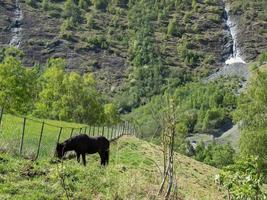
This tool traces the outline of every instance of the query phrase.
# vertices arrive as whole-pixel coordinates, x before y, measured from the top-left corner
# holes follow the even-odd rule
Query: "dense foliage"
[[[109,103],[105,105],[103,99],[96,89],[96,82],[92,74],[88,73],[81,75],[75,72],[65,72],[66,64],[64,60],[59,58],[53,59],[49,59],[45,67],[41,68],[38,66],[31,68],[27,68],[23,66],[18,56],[22,55],[22,52],[12,48],[3,50],[2,49],[0,67],[0,105],[8,112],[23,114],[32,114],[39,117],[91,124],[101,123],[116,124],[119,120],[118,110],[115,105]]]
[[[191,83],[178,88],[172,92],[177,108],[177,115],[179,118],[180,124],[185,130],[186,134],[203,133],[208,133],[213,134],[219,131],[220,126],[232,119],[231,112],[236,108],[236,99],[235,92],[237,88],[235,79],[227,83],[222,80],[210,83]],[[162,97],[156,96],[152,98],[150,103],[138,109],[134,110],[132,114],[128,115],[139,125],[143,137],[151,136],[158,128],[158,123],[154,123],[153,115],[156,113],[160,113],[162,102]]]
[[[240,142],[240,149],[242,154],[246,156],[249,155],[258,156],[263,163],[267,164],[267,120],[266,116],[267,108],[267,94],[266,90],[267,86],[267,77],[266,64],[267,60],[266,58],[266,54],[259,57],[259,62],[255,64],[254,69],[254,74],[248,87],[246,91],[242,93],[238,101],[238,107],[235,113],[235,119],[237,122],[240,121],[240,125],[242,132]],[[265,64],[265,67],[259,67]]]
[[[7,49],[1,51],[0,68],[0,105],[10,112],[14,112],[27,113],[28,111],[33,109],[33,99],[35,98],[34,94],[36,91],[36,85],[37,69],[29,69],[25,68],[19,59],[20,56],[22,56],[22,53],[15,49],[11,48]]]
[[[239,159],[236,163],[225,168],[220,175],[220,181],[227,189],[229,193],[229,198],[239,200],[249,199],[254,200],[260,199],[262,200],[267,199],[267,193],[262,192],[261,188],[264,182],[263,175],[261,169],[261,165],[258,158],[252,157],[247,158]]]
[[[234,163],[234,156],[235,152],[233,148],[230,144],[225,145],[221,145],[214,142],[215,143],[210,144],[206,146],[204,143],[198,144],[195,150],[194,157],[197,160],[216,167],[218,168],[222,168],[223,167]]]

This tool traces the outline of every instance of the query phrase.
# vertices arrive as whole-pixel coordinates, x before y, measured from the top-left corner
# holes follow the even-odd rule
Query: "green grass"
[[[63,127],[61,133],[60,142],[61,142],[69,138],[73,128],[73,135],[81,133],[86,133],[90,135],[102,135],[103,127],[90,127],[86,125],[53,120],[46,120],[34,118],[27,118],[26,123],[24,136],[23,151],[23,156],[25,157],[34,159],[36,156],[43,120],[45,122],[41,144],[39,157],[45,157],[53,155],[58,136],[60,131],[60,127]],[[18,154],[20,149],[20,144],[23,126],[23,118],[8,114],[4,114],[0,128],[0,148],[13,153]],[[111,127],[108,131],[108,127],[104,127],[104,136],[111,138]],[[119,129],[114,127],[113,135],[118,134]]]
[[[70,199],[146,199],[163,199],[163,197],[157,195],[161,179],[159,171],[155,163],[162,169],[162,153],[160,147],[130,136],[124,136],[112,143],[111,148],[110,162],[107,168],[100,167],[99,158],[97,155],[87,155],[88,166],[84,167],[74,159],[70,160],[64,160],[63,164],[51,162],[52,158],[41,159],[35,162],[17,157],[13,157],[6,153],[0,153],[0,200],[11,199],[67,199],[65,191],[62,186],[61,177],[64,177],[65,187]],[[215,200],[223,199],[223,194],[217,190],[214,184],[214,175],[220,171],[215,168],[211,167],[187,157],[175,154],[175,175],[178,188],[175,190],[182,199]]]

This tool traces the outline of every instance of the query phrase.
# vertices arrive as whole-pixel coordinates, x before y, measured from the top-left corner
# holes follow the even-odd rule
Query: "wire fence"
[[[124,121],[116,125],[112,126],[94,126],[74,124],[63,122],[59,122],[55,123],[54,121],[48,120],[33,119],[33,118],[22,116],[17,116],[6,113],[4,113],[4,109],[0,109],[0,151],[11,152],[21,156],[35,160],[41,157],[52,157],[55,152],[56,142],[62,142],[71,137],[80,134],[86,134],[90,136],[104,136],[111,141],[115,140],[123,135],[135,135],[135,128],[128,122]]]

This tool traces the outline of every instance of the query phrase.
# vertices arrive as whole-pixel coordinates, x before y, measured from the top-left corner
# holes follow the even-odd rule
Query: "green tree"
[[[179,35],[177,25],[177,20],[175,15],[169,22],[167,29],[167,34],[171,36],[175,36]]]
[[[104,110],[100,100],[100,96],[97,92],[96,87],[96,83],[92,75],[93,74],[85,74],[82,76],[75,72],[67,73],[64,70],[66,64],[63,59],[57,58],[59,59],[51,59],[47,62],[45,71],[41,76],[39,80],[39,88],[40,86],[39,98],[35,105],[35,110],[34,114],[40,117],[56,119],[68,121],[72,121],[81,123],[94,124],[98,123],[99,124],[104,122]]]
[[[0,105],[9,112],[16,113],[29,113],[32,108],[32,104],[36,89],[35,85],[36,83],[36,76],[34,69],[26,69],[22,64],[20,60],[15,57],[7,55],[4,59],[0,65]]]
[[[267,83],[267,71],[261,71],[256,69],[254,77],[251,82],[248,88],[240,97],[238,101],[238,107],[236,111],[234,116],[236,121],[240,121],[241,135],[240,142],[240,146],[241,154],[246,156],[250,155],[255,156],[259,156],[260,160],[266,164],[267,164],[267,120],[266,116],[267,110],[267,97],[266,93]]]
[[[70,120],[82,123],[93,124],[100,124],[104,122],[104,111],[103,107],[100,102],[100,95],[97,93],[95,81],[92,74],[86,74],[82,76],[74,72],[69,73],[71,74],[65,74],[63,82],[63,90],[64,92],[61,97],[59,108],[59,118],[63,120]]]
[[[90,4],[91,3],[86,0],[79,0],[78,5],[80,9],[87,10]]]
[[[234,163],[234,156],[235,152],[233,148],[232,148],[230,144],[223,145],[215,143],[214,143],[207,145],[206,146],[203,142],[199,144],[198,144],[196,148],[194,158],[197,160],[216,167],[221,168],[225,166],[227,166]]]
[[[49,10],[50,6],[50,4],[49,0],[42,0],[42,9],[45,11]]]
[[[38,96],[38,100],[35,104],[35,109],[34,114],[38,116],[39,117],[46,117],[54,119],[58,119],[58,113],[59,101],[61,97],[62,93],[62,82],[64,78],[64,71],[65,63],[63,59],[58,58],[56,59],[49,59],[46,65],[46,69],[39,79],[39,85],[40,91]]]
[[[73,0],[67,0],[64,4],[63,16],[66,18],[70,18],[72,17],[74,23],[75,21],[75,23],[80,21],[81,17],[81,13],[80,9],[75,3]]]
[[[252,200],[265,199],[267,198],[267,194],[261,191],[261,187],[263,184],[263,175],[262,173],[259,159],[254,157],[248,157],[250,158],[246,158],[240,159],[233,165],[227,167],[221,172],[220,177],[222,183],[227,189],[229,193],[229,198],[239,200],[250,199]]]
[[[118,109],[114,104],[110,103],[104,105],[105,122],[105,123],[109,125],[113,125],[117,124],[120,120],[120,115],[119,117]]]
[[[108,0],[92,0],[92,2],[95,8],[97,9],[101,9],[105,10],[108,5]]]

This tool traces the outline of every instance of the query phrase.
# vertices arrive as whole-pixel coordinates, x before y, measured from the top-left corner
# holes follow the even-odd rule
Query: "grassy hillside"
[[[160,175],[157,167],[154,162],[160,166],[161,160],[161,151],[159,147],[133,137],[124,136],[111,145],[110,165],[105,169],[100,167],[98,155],[92,155],[87,156],[88,165],[84,167],[73,159],[64,161],[63,165],[51,162],[51,158],[43,159],[37,162],[33,162],[16,157],[3,153],[0,154],[0,199],[66,199],[66,195],[62,187],[61,177],[65,177],[65,188],[72,199],[162,199],[156,196],[160,182]],[[183,199],[211,200],[218,199],[223,199],[223,193],[218,192],[214,184],[214,175],[219,172],[217,169],[191,159],[187,157],[175,154],[175,172],[177,184],[177,195]]]

